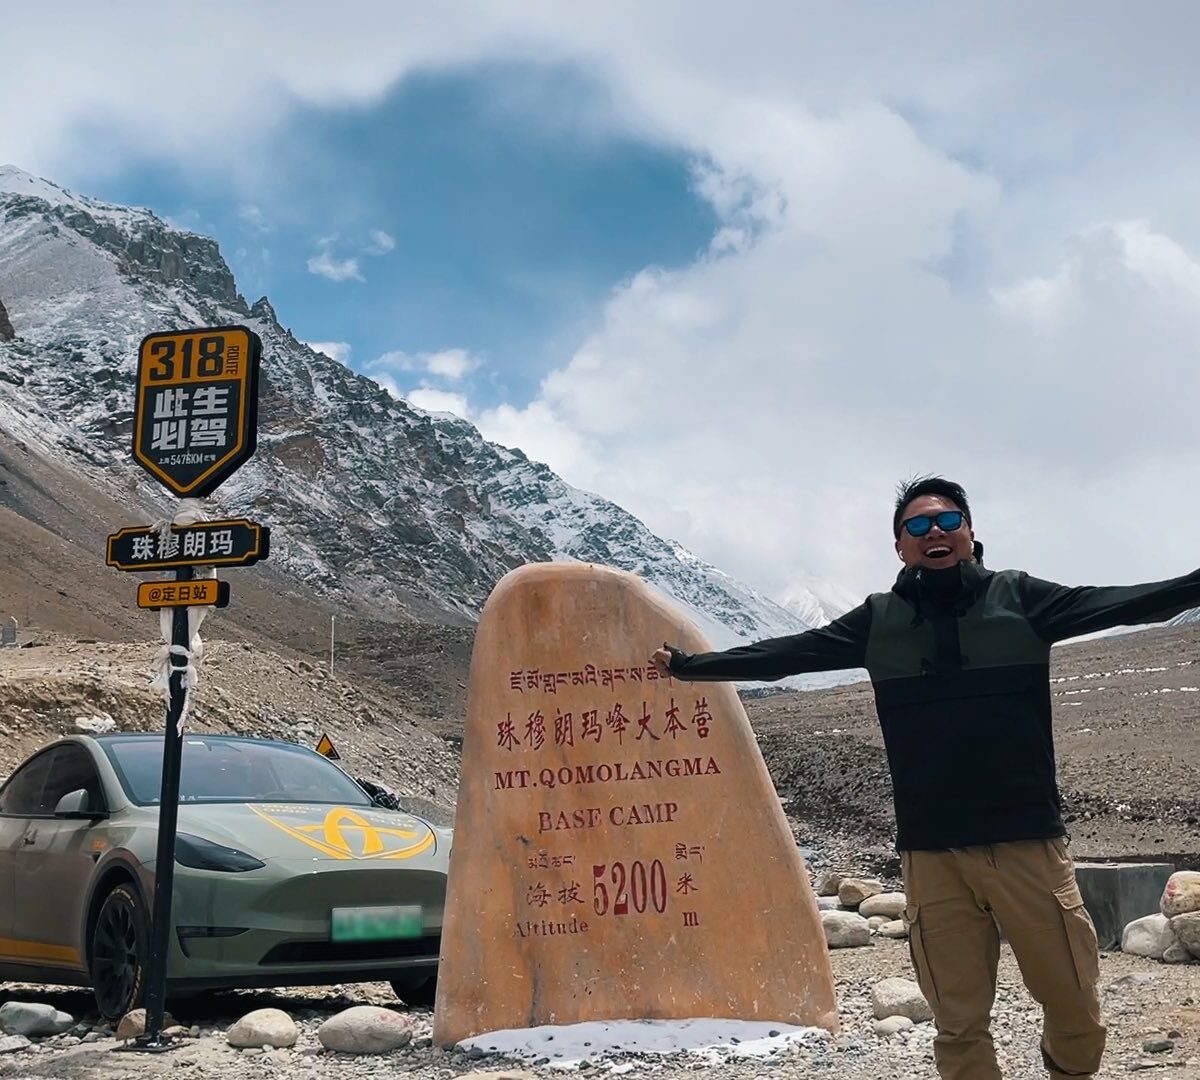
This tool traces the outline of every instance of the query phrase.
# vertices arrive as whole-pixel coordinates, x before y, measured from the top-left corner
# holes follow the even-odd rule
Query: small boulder
[[[1161,900],[1161,913],[1169,918],[1193,912],[1200,911],[1200,872],[1192,871],[1180,871],[1171,875],[1165,887]]]
[[[905,894],[900,892],[885,892],[869,896],[861,902],[858,909],[859,913],[865,917],[870,918],[874,916],[886,916],[889,921],[900,918],[907,905]]]
[[[7,1035],[38,1037],[60,1035],[70,1030],[77,1023],[73,1017],[48,1005],[42,1004],[15,1002],[6,1002],[0,1009],[0,1031]]]
[[[875,1034],[882,1037],[891,1037],[899,1032],[913,1028],[915,1023],[905,1015],[895,1015],[884,1019],[876,1021],[873,1027]]]
[[[839,911],[825,911],[820,913],[827,943],[830,948],[857,947],[870,945],[870,929],[866,919],[853,912]]]
[[[916,1023],[932,1020],[932,1011],[917,984],[911,980],[900,978],[888,978],[873,986],[871,993],[872,1008],[875,1019],[881,1020],[896,1016],[904,1016]]]
[[[823,911],[840,910],[840,903],[837,897],[835,896],[817,896],[817,906],[819,911]]]
[[[297,1025],[287,1013],[275,1008],[264,1008],[252,1012],[241,1018],[228,1032],[226,1038],[231,1047],[242,1049],[255,1048],[287,1048],[295,1045],[299,1037]]]
[[[881,936],[894,939],[907,939],[909,936],[909,925],[903,920],[894,920],[888,922],[881,926],[877,932]]]
[[[874,915],[867,918],[869,928],[872,932],[876,932],[884,925],[891,921],[886,915]],[[861,916],[861,908],[860,913]]]
[[[865,900],[872,896],[882,893],[884,888],[881,882],[871,879],[860,879],[848,878],[842,880],[838,889],[838,897],[843,906],[849,908],[857,908]]]
[[[115,1037],[120,1041],[129,1042],[141,1037],[146,1034],[146,1009],[139,1008],[131,1011],[122,1018],[117,1027]],[[176,1026],[177,1022],[169,1013],[164,1015],[163,1024],[163,1030]]]
[[[819,875],[814,885],[814,890],[818,897],[833,897],[838,895],[838,890],[843,877],[839,874],[831,871],[825,871]]]
[[[33,1044],[27,1037],[19,1035],[6,1036],[0,1039],[0,1054],[8,1054],[30,1049]]]
[[[1153,914],[1133,921],[1124,928],[1121,940],[1121,950],[1128,954],[1160,960],[1169,946],[1175,943],[1170,921],[1165,915]]]
[[[1171,930],[1176,940],[1187,949],[1192,956],[1200,958],[1200,912],[1190,912],[1170,918],[1170,924]]]
[[[331,1051],[350,1054],[378,1054],[391,1052],[408,1044],[412,1039],[412,1028],[409,1020],[400,1014],[381,1007],[371,1006],[354,1006],[330,1018],[318,1030],[318,1038],[324,1048]]]
[[[106,713],[96,715],[77,717],[74,722],[76,729],[82,732],[98,735],[107,734],[117,729],[117,722]]]

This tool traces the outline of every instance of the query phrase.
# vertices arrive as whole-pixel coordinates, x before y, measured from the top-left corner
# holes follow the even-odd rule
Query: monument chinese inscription
[[[497,586],[483,613],[476,639],[435,1024],[438,1041],[450,1042],[488,1030],[612,1017],[733,1017],[835,1026],[832,980],[814,897],[752,732],[732,685],[684,684],[660,676],[644,657],[664,637],[705,647],[696,630],[633,575],[579,564],[540,564],[516,570]]]

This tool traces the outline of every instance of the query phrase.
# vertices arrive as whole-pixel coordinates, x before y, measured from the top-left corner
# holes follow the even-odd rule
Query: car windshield
[[[308,802],[366,806],[371,804],[365,792],[337,767],[319,755],[303,747],[280,743],[215,736],[184,736],[180,786],[180,803],[217,802]],[[154,805],[160,801],[162,761],[164,740],[158,736],[99,739],[130,800],[140,805]]]

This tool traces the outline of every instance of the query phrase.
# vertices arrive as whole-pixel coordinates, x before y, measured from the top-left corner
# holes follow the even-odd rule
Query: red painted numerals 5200
[[[667,883],[665,870],[661,861],[655,860],[647,867],[642,861],[635,861],[627,867],[621,862],[593,865],[594,888],[593,903],[596,914],[602,916],[610,912],[610,896],[608,885],[612,884],[611,913],[615,915],[628,915],[631,909],[636,913],[645,913],[649,907],[659,913],[665,913],[667,898]]]

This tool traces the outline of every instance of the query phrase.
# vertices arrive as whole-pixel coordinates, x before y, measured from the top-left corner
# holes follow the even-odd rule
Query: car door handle
[[[31,845],[35,844],[36,840],[36,834],[26,834],[23,839],[23,843],[26,845]]]

